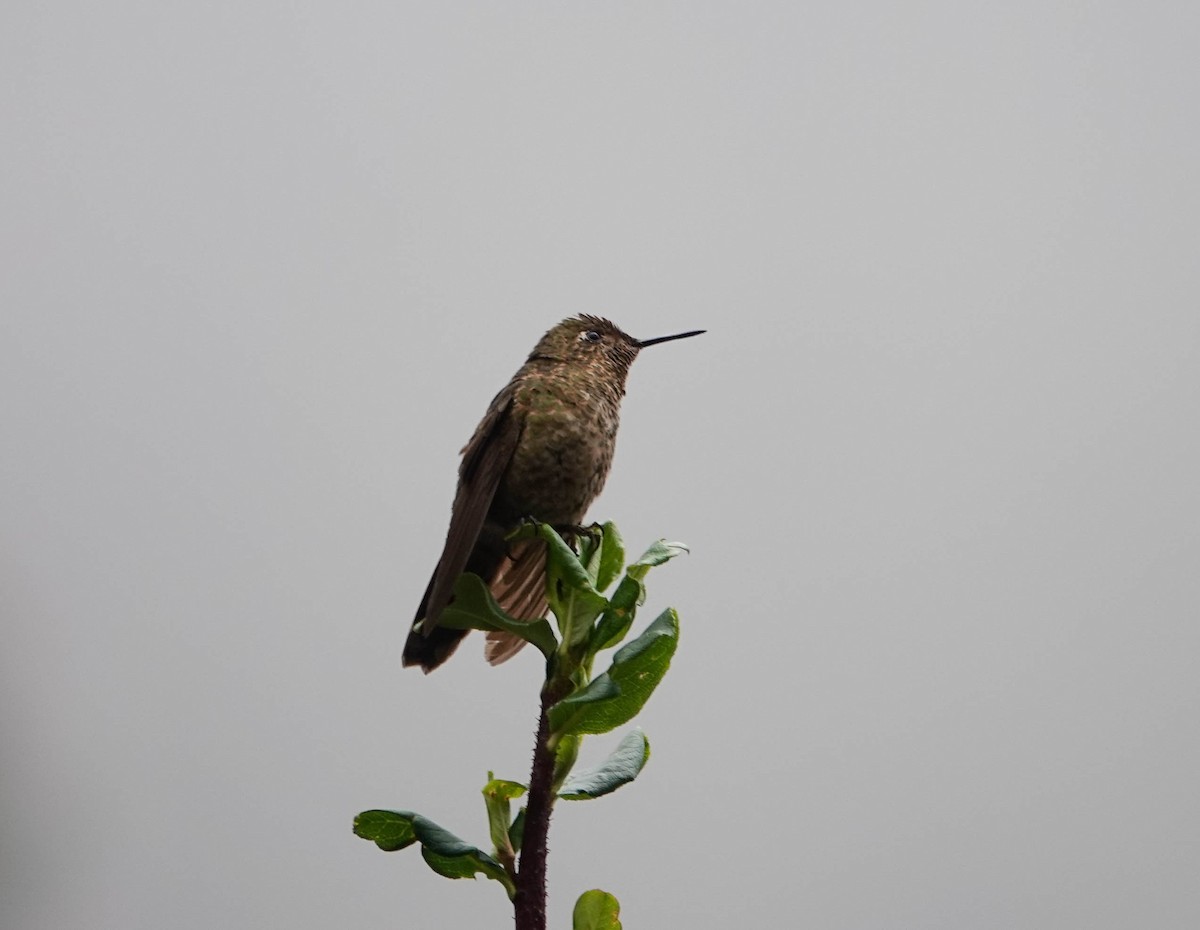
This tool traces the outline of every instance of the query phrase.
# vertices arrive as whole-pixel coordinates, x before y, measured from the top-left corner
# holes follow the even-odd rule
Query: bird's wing
[[[484,654],[486,661],[493,666],[503,663],[520,651],[526,645],[526,640],[513,633],[500,630],[495,630],[487,632]]]
[[[511,384],[498,394],[463,451],[458,484],[445,546],[431,582],[428,598],[424,604],[423,630],[427,635],[436,625],[437,619],[451,599],[455,583],[463,571],[478,539],[502,477],[512,458],[520,437],[520,425],[512,413],[515,392]]]

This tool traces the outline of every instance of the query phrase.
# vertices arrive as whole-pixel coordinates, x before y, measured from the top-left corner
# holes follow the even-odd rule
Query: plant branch
[[[516,930],[546,930],[546,865],[548,832],[554,800],[555,753],[549,746],[549,710],[569,687],[569,683],[557,681],[551,678],[542,690],[539,720],[530,778],[515,895],[513,901]]]

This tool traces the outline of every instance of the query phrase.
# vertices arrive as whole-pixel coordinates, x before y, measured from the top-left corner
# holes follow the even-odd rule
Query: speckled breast
[[[603,488],[612,459],[619,417],[619,405],[601,393],[572,385],[564,379],[539,379],[518,389],[515,404],[523,423],[521,435],[512,461],[501,484],[498,495],[517,517],[528,516],[550,523],[569,524],[581,522],[590,504]]]

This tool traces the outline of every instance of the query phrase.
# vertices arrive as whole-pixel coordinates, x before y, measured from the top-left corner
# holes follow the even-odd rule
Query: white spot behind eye
[[[579,337],[581,341],[592,343],[600,342],[602,337],[598,332],[589,330],[581,333]]]

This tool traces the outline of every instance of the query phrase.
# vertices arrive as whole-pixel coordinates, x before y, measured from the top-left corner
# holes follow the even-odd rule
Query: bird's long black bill
[[[647,340],[643,340],[639,341],[639,348],[644,348],[648,346],[661,343],[680,339],[687,338],[705,333],[707,330],[695,330],[673,335],[659,337]]]

